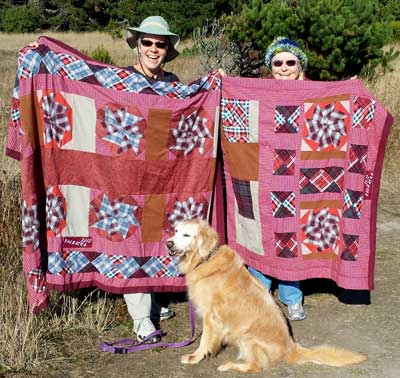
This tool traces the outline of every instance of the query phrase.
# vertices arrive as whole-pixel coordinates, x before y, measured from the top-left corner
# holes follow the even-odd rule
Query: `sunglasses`
[[[164,49],[167,48],[168,44],[168,42],[158,41],[154,42],[150,40],[145,39],[141,39],[140,41],[143,46],[146,47],[150,47],[154,45],[158,48],[160,49]]]
[[[298,61],[293,59],[294,60],[285,60],[287,61],[280,60],[276,60],[272,62],[272,65],[275,67],[280,67],[285,63],[287,66],[292,67],[296,65]]]

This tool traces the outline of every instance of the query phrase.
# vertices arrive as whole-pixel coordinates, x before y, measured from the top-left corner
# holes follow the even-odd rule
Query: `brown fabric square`
[[[226,159],[227,166],[232,177],[240,180],[249,181],[258,181],[259,173],[259,144],[255,143],[230,143],[222,138],[223,147]]]
[[[162,195],[148,195],[145,197],[143,213],[142,213],[141,242],[160,242],[162,235],[162,231],[164,216],[166,200],[166,195],[160,194]]]
[[[172,115],[172,111],[168,109],[149,109],[148,114],[148,122],[146,130],[145,128],[146,151],[145,156],[146,160],[166,160],[168,151],[168,142],[170,131],[170,124]]]

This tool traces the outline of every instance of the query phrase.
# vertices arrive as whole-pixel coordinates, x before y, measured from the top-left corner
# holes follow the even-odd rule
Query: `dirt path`
[[[208,360],[194,366],[181,365],[179,361],[181,355],[193,350],[198,344],[198,338],[194,345],[179,350],[165,349],[120,355],[106,354],[95,350],[101,340],[81,341],[87,343],[83,352],[80,340],[79,355],[72,354],[71,359],[53,363],[50,369],[40,372],[35,376],[47,378],[89,378],[93,377],[100,378],[168,378],[235,377],[303,378],[398,378],[400,374],[400,332],[398,324],[400,308],[399,275],[400,249],[393,246],[400,246],[400,218],[386,217],[382,216],[378,228],[378,250],[376,262],[376,287],[372,294],[372,306],[351,306],[340,303],[332,293],[320,293],[305,296],[305,305],[308,316],[306,320],[301,322],[292,322],[293,333],[296,340],[307,346],[327,343],[363,352],[369,356],[369,360],[361,365],[344,368],[335,368],[310,364],[304,365],[291,365],[281,364],[261,374],[222,373],[215,371],[221,363],[236,357],[236,350],[229,348],[222,352],[218,358]],[[183,302],[174,305],[177,314],[175,318],[163,323],[163,329],[171,335],[176,335],[176,339],[170,341],[182,340],[189,335],[189,323],[187,317],[187,303]],[[23,374],[5,375],[5,377],[21,378],[34,376]]]

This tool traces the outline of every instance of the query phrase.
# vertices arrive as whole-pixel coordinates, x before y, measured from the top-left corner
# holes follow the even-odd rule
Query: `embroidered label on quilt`
[[[374,173],[373,171],[367,171],[364,178],[364,199],[368,200],[371,199],[372,195],[372,188]]]
[[[91,248],[92,246],[92,237],[64,237],[62,243],[63,248]]]

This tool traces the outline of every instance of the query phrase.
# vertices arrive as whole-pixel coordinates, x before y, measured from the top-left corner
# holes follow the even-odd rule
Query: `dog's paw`
[[[184,364],[195,364],[199,362],[202,358],[197,358],[199,357],[195,354],[186,354],[188,355],[183,355],[181,358],[181,363]]]

